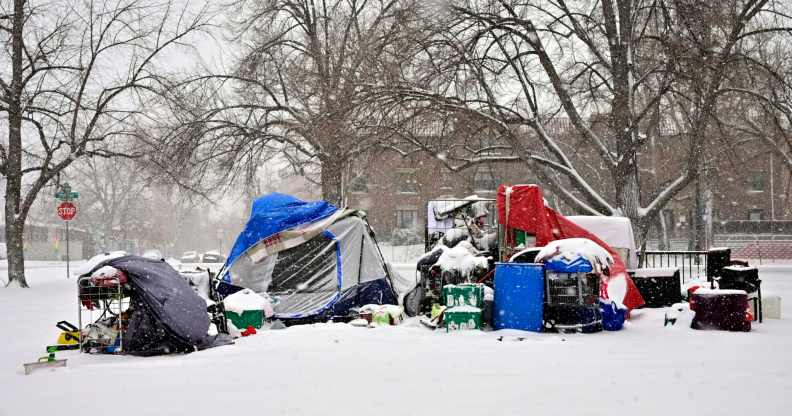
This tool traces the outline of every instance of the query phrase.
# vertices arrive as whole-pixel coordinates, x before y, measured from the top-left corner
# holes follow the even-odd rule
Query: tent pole
[[[360,253],[359,257],[358,274],[358,280],[356,290],[356,299],[355,304],[360,306],[360,288],[362,268],[364,246],[366,234],[364,228],[364,232],[361,235]]]

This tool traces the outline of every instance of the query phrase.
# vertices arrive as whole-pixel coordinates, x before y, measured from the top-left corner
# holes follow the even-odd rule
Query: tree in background
[[[227,169],[238,175],[249,175],[256,170],[243,167],[248,164],[256,167],[276,156],[288,161],[295,173],[317,178],[324,198],[336,204],[342,203],[348,168],[351,161],[377,146],[380,138],[360,127],[371,123],[373,111],[363,99],[371,85],[381,85],[385,79],[397,77],[391,70],[398,69],[399,51],[406,50],[405,39],[410,22],[415,20],[411,0],[356,0],[315,2],[306,0],[236,1],[233,6],[232,32],[245,46],[233,72],[200,76],[174,90],[185,104],[175,112],[180,125],[173,130],[172,141],[184,143],[179,147],[194,150],[189,156],[190,164],[197,167],[206,164]]]
[[[117,157],[115,158],[89,158],[74,165],[71,183],[81,191],[81,212],[82,222],[90,232],[97,249],[106,251],[122,249],[129,250],[127,246],[130,240],[137,237],[136,231],[144,227],[144,218],[151,214],[145,207],[146,193],[150,187],[151,180],[145,176],[146,170],[141,168],[134,159]]]
[[[732,68],[750,66],[755,70],[764,70],[762,58],[746,46],[754,36],[783,31],[790,21],[780,1],[752,0],[723,2],[612,0],[573,3],[560,0],[531,3],[504,0],[464,1],[445,2],[432,14],[423,36],[415,41],[414,55],[401,83],[381,91],[379,104],[424,117],[429,113],[444,118],[463,116],[489,124],[497,143],[483,147],[459,147],[451,154],[435,140],[417,141],[410,135],[399,135],[395,146],[404,152],[427,151],[445,161],[450,169],[457,170],[496,160],[527,164],[548,187],[576,211],[600,215],[625,215],[633,221],[642,243],[661,210],[678,193],[707,173],[708,136],[717,105],[733,78]],[[675,149],[681,149],[679,164],[656,173],[653,189],[644,189],[641,156],[668,118],[680,114],[680,102],[685,114]],[[593,180],[592,168],[609,173],[603,183]],[[570,127],[560,131],[551,127],[561,117]]]
[[[77,160],[95,157],[135,156],[130,149],[114,145],[120,139],[127,143],[138,135],[134,125],[142,120],[148,98],[163,85],[163,72],[157,72],[157,62],[168,49],[187,41],[190,35],[206,26],[204,12],[189,16],[185,10],[176,10],[171,3],[132,0],[116,2],[53,2],[39,3],[29,0],[0,3],[0,28],[5,46],[0,56],[4,68],[0,75],[0,111],[8,124],[7,141],[0,142],[0,172],[6,181],[5,198],[5,230],[7,243],[9,284],[27,287],[24,270],[23,233],[29,211],[40,192]]]
[[[749,126],[760,119],[757,107],[765,107],[766,101],[761,95],[779,87],[782,92],[787,83],[779,73],[785,64],[769,51],[780,44],[787,45],[792,38],[792,7],[786,2],[761,0],[753,1],[707,2],[676,0],[670,3],[674,10],[676,45],[672,50],[674,59],[681,65],[666,113],[677,118],[682,130],[695,144],[690,151],[697,162],[693,174],[693,207],[692,211],[690,249],[702,250],[713,244],[714,185],[717,174],[717,164],[724,151],[737,148],[742,138],[736,136],[723,124],[722,120],[731,120],[743,126]],[[755,151],[739,155],[735,159],[747,160],[753,152],[772,150],[777,141],[752,142]]]

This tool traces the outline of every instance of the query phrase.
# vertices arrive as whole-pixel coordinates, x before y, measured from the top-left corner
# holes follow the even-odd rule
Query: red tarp
[[[570,238],[586,238],[596,243],[608,251],[615,263],[609,267],[611,279],[623,274],[627,284],[626,294],[622,302],[627,308],[632,309],[643,305],[644,301],[640,293],[632,280],[627,273],[625,263],[616,251],[593,234],[572,222],[549,207],[545,206],[541,188],[536,185],[518,185],[512,186],[500,185],[497,194],[498,221],[506,229],[505,240],[513,242],[514,236],[513,229],[518,229],[535,236],[537,247],[542,247],[555,240]]]

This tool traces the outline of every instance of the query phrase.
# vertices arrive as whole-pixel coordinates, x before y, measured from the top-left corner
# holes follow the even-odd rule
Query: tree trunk
[[[670,243],[668,230],[668,226],[666,216],[663,210],[658,211],[658,229],[659,233],[658,240],[659,238],[658,246],[659,250],[670,250]]]
[[[25,277],[24,262],[23,236],[24,228],[24,220],[10,222],[7,217],[6,221],[5,234],[7,245],[8,269],[8,286],[16,286],[24,288],[29,288]]]
[[[628,163],[620,162],[613,170],[613,180],[616,193],[616,198],[617,206],[623,216],[629,218],[632,224],[636,227],[645,222],[651,221],[651,218],[645,218],[640,215],[640,191],[638,174],[635,163]],[[627,157],[634,158],[634,156],[625,156]]]
[[[27,212],[22,212],[22,142],[21,137],[22,115],[21,104],[23,67],[22,56],[23,44],[24,0],[15,0],[12,33],[12,77],[11,94],[7,94],[8,108],[8,149],[6,175],[5,214],[9,285],[17,285],[21,287],[28,287],[24,272],[23,232]]]
[[[695,196],[695,224],[693,238],[693,250],[707,250],[712,243],[712,220],[713,198],[711,186],[706,168],[699,177],[696,183]]]
[[[649,232],[652,227],[652,221],[645,219],[641,221],[633,224],[637,225],[638,236],[637,247],[638,253],[636,253],[638,257],[638,263],[636,266],[640,268],[645,266],[645,261]],[[626,262],[628,259],[622,259]]]
[[[322,198],[335,205],[340,208],[344,206],[343,201],[344,197],[343,180],[344,163],[337,158],[329,157],[322,161],[321,168],[321,176]]]

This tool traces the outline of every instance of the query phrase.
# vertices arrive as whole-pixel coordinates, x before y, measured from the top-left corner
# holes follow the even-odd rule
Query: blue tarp
[[[337,211],[337,207],[324,200],[307,202],[286,194],[271,193],[258,198],[253,202],[250,217],[245,227],[238,237],[226,261],[226,266],[230,265],[247,250],[262,240],[279,232],[297,227],[304,224],[312,223],[330,216]]]
[[[581,256],[576,256],[571,259],[569,259],[559,256],[545,263],[546,270],[561,273],[576,273],[580,272],[585,273],[590,273],[593,269],[591,263]]]
[[[322,222],[340,211],[327,201],[306,202],[288,195],[273,193],[254,200],[249,220],[237,239],[230,253],[225,267],[227,271],[218,283],[216,290],[224,296],[243,286],[267,293],[274,298],[275,317],[291,324],[329,319],[335,316],[350,316],[350,308],[370,303],[383,303],[396,304],[398,300],[393,290],[383,261],[376,248],[374,239],[366,236],[370,231],[363,218],[351,214],[338,220],[301,246],[287,248],[272,257],[272,263],[260,259],[255,263],[245,255],[251,248],[282,232]]]

